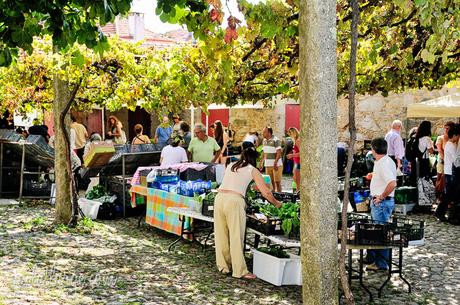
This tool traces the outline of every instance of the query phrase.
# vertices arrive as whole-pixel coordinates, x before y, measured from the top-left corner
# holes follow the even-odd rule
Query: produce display
[[[217,194],[217,192],[208,192],[203,198],[203,195],[198,196],[194,197],[197,198],[198,201],[202,203],[202,213],[203,215],[213,217],[214,207],[214,201]]]
[[[270,255],[279,258],[290,258],[290,256],[286,251],[285,252],[281,246],[272,245],[274,246],[266,247],[261,247],[257,249],[259,251]]]
[[[86,198],[89,199],[95,199],[100,198],[107,195],[107,192],[103,185],[96,185],[86,194]]]
[[[290,235],[298,236],[300,227],[300,220],[299,216],[300,212],[300,207],[298,203],[294,202],[284,202],[281,208],[277,208],[271,204],[265,202],[257,192],[249,191],[246,197],[248,218],[249,220],[248,225],[258,225],[252,220],[256,219],[258,222],[267,223],[273,223],[274,226],[281,223],[280,227],[284,234],[289,236]],[[278,219],[278,222],[273,221]],[[276,228],[272,230],[277,231]],[[259,229],[258,227],[253,229]]]

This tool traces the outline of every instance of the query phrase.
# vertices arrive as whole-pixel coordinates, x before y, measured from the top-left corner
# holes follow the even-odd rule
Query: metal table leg
[[[408,286],[408,293],[411,293],[411,285],[408,280],[405,279],[402,275],[403,257],[403,249],[401,246],[399,249],[398,270],[399,278],[403,280]]]
[[[384,283],[381,286],[378,291],[378,295],[379,299],[381,297],[383,288],[384,288],[391,279],[392,274],[393,272],[392,267],[393,263],[392,254],[392,248],[390,248],[389,251],[389,260],[388,265],[389,269],[388,270],[388,276]]]
[[[210,236],[214,231],[214,226],[212,222],[211,228],[205,239],[204,244],[202,246],[203,252],[205,249],[207,244],[207,240],[208,241]]]
[[[4,142],[0,143],[0,198],[2,195],[3,187],[2,182],[3,184],[3,143]]]
[[[126,172],[125,165],[125,156],[126,155],[122,154],[122,194],[123,214],[123,218],[127,217],[126,216],[125,198],[125,187],[126,189],[125,180],[125,176]]]
[[[24,176],[25,158],[25,144],[22,144],[23,148],[22,153],[21,164],[20,181],[19,198],[19,204],[21,204],[23,192]]]
[[[363,272],[364,274],[363,267],[364,263],[363,258],[364,257],[363,254],[364,250],[360,249],[359,251],[360,253],[359,258],[360,256],[359,263],[359,269],[358,273],[360,286],[369,294],[369,301],[372,302],[373,300],[373,296],[371,292],[368,288],[368,287],[364,285],[363,280]]]
[[[179,237],[169,245],[168,250],[168,251],[172,251],[171,250],[179,241],[183,239],[184,232],[185,222],[185,216],[179,216],[179,217],[181,221],[181,233]]]

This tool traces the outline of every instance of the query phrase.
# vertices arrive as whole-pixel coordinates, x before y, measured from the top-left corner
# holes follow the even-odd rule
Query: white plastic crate
[[[85,216],[91,219],[96,219],[98,214],[99,208],[102,203],[100,202],[84,198],[79,198],[78,201],[79,206]]]
[[[395,204],[394,207],[394,212],[397,213],[405,215],[413,209],[416,204],[414,203],[410,203],[408,204]]]
[[[301,261],[299,256],[290,254],[290,258],[278,258],[253,249],[253,273],[259,278],[272,284],[277,286],[286,285],[302,285],[301,274]]]

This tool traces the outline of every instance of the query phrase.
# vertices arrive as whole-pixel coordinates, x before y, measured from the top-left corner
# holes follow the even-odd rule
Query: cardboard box
[[[91,143],[88,152],[84,157],[84,166],[88,168],[95,167],[100,167],[106,165],[111,159],[115,152],[114,143],[99,142]]]

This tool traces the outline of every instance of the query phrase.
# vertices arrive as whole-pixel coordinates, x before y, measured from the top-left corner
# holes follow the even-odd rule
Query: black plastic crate
[[[393,216],[390,221],[391,227],[392,225],[392,230],[399,232],[403,232],[406,236],[408,241],[421,240],[424,238],[424,234],[425,222],[411,219],[406,217],[401,217]]]
[[[370,221],[372,220],[370,216],[370,215],[355,213],[348,213],[347,216],[347,227],[349,228],[351,227],[358,221],[365,223],[366,222],[369,220]],[[341,230],[342,222],[341,217],[341,213],[338,213],[338,230]]]
[[[212,201],[204,199],[202,202],[202,214],[205,216],[213,217],[214,215],[214,201]]]
[[[354,226],[354,230],[347,230],[347,234],[346,236],[348,244],[359,245],[390,246],[401,246],[405,247],[408,246],[408,240],[406,231],[394,229],[394,226],[390,223],[384,223],[367,219],[360,219],[358,220],[353,220],[348,223],[348,227],[350,228]],[[339,229],[339,239],[342,237]]]
[[[270,218],[269,217],[267,223],[260,221],[252,216],[248,216],[247,219],[247,226],[263,234],[268,235],[282,235],[283,233],[282,229],[281,228],[281,223],[282,223],[280,219]]]
[[[216,174],[215,167],[212,165],[208,165],[207,167],[201,170],[197,170],[190,168],[189,168],[184,171],[180,173],[180,180],[187,181],[203,180],[204,181],[216,181]]]
[[[385,224],[376,223],[371,221],[365,223],[359,222],[355,222],[355,236],[354,243],[361,245],[387,245],[388,239],[388,233],[389,227]]]
[[[299,194],[295,193],[283,192],[273,192],[273,196],[279,201],[286,202],[296,202],[299,198]]]

